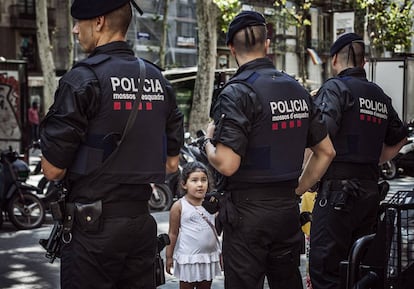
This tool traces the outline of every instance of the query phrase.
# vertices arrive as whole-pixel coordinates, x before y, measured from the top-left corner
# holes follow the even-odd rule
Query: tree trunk
[[[49,37],[48,28],[47,5],[47,0],[37,0],[36,3],[36,13],[37,35],[37,41],[39,50],[39,54],[43,76],[43,106],[44,111],[47,111],[51,105],[53,101],[54,95],[57,85],[56,81],[55,68],[54,62],[52,54],[52,48]]]
[[[168,16],[169,4],[170,0],[165,0],[164,3],[163,15],[162,26],[162,30],[160,47],[159,52],[160,67],[164,69],[166,64],[166,47],[167,43],[168,27]]]
[[[299,76],[302,80],[302,84],[306,89],[307,83],[306,63],[305,52],[305,27],[304,25],[302,26],[298,26],[299,34],[298,40],[299,52]]]
[[[73,23],[72,17],[70,13],[71,1],[64,1],[65,3],[66,14],[67,20],[67,31],[68,35],[67,48],[67,57],[68,63],[67,61],[68,66],[66,67],[68,71],[72,67],[74,60],[74,38],[72,33]]]
[[[217,37],[217,19],[218,7],[213,2],[213,0],[197,0],[196,4],[197,10],[198,44],[198,70],[194,88],[193,99],[189,122],[189,131],[193,134],[199,129],[206,129],[209,119],[209,112],[213,90],[215,69],[216,65]]]

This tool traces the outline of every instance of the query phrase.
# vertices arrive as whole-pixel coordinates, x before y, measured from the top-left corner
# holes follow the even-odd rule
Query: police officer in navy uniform
[[[378,164],[390,159],[395,155],[406,141],[407,131],[391,104],[391,99],[375,84],[367,80],[364,68],[365,60],[363,39],[355,33],[347,33],[338,38],[330,50],[332,68],[336,77],[327,80],[317,93],[315,102],[321,110],[336,151],[336,156],[323,178],[313,211],[313,220],[311,230],[310,273],[313,289],[339,288],[340,281],[339,268],[340,261],[347,259],[350,248],[356,239],[373,232],[373,227],[376,223],[378,207],[380,199],[378,188],[379,171]]]
[[[239,66],[238,70],[225,86],[212,105],[211,113],[214,123],[209,124],[204,145],[210,164],[220,173],[226,177],[225,185],[221,185],[224,195],[220,200],[219,216],[223,225],[223,252],[225,283],[225,289],[242,289],[263,288],[265,275],[271,288],[302,288],[302,280],[299,269],[300,261],[300,250],[303,239],[299,219],[298,197],[314,184],[324,173],[335,153],[319,114],[314,108],[310,95],[295,79],[275,69],[273,64],[266,56],[270,41],[267,37],[266,21],[260,13],[249,11],[243,11],[235,17],[228,27],[227,43]],[[310,147],[314,152],[301,176],[305,147]]]
[[[71,229],[72,240],[62,248],[61,265],[61,286],[68,289],[83,288],[154,288],[154,264],[157,240],[157,224],[149,212],[148,201],[152,192],[150,183],[164,183],[166,173],[177,172],[179,151],[183,141],[183,115],[177,108],[175,96],[171,86],[163,77],[159,69],[149,62],[144,62],[145,79],[140,79],[142,68],[126,40],[125,36],[132,17],[131,0],[93,0],[89,1],[75,0],[70,9],[76,21],[72,32],[77,36],[80,46],[90,56],[77,64],[60,79],[54,102],[41,125],[42,166],[45,176],[50,180],[63,179],[68,188],[67,208],[74,208],[74,222]],[[141,100],[135,121],[113,156],[111,156],[120,140],[135,100],[141,94]],[[108,165],[103,165],[107,158],[112,158]],[[140,81],[144,81],[141,92]]]

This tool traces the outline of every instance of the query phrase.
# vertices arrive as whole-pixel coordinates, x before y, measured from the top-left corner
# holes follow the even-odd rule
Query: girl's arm
[[[173,254],[177,239],[179,232],[180,223],[181,211],[181,203],[182,202],[178,201],[173,204],[173,205],[170,210],[169,226],[169,230],[168,234],[170,239],[170,243],[171,244],[166,247],[166,270],[168,274],[173,274],[171,273],[171,269],[173,266]]]

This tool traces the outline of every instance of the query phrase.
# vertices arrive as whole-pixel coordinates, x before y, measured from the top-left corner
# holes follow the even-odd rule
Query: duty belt
[[[332,162],[324,176],[325,179],[362,179],[367,180],[377,181],[379,174],[377,166],[373,166],[372,164],[346,163],[347,162]]]
[[[73,208],[73,213],[75,216],[80,214],[82,210],[88,211],[92,214],[93,213],[97,213],[104,218],[127,217],[135,217],[144,214],[148,214],[149,210],[148,201],[123,201],[108,203],[103,203],[99,200],[91,203],[67,203],[67,208]]]
[[[135,217],[144,214],[148,214],[149,210],[148,201],[121,201],[123,202],[105,203],[102,206],[102,214],[103,218],[124,217]]]
[[[255,189],[250,188],[249,190],[236,190],[231,192],[231,198],[234,203],[246,201],[274,200],[280,198],[291,199],[297,197],[294,191],[297,182],[287,181],[286,182],[282,182],[271,184],[270,183],[268,187]]]

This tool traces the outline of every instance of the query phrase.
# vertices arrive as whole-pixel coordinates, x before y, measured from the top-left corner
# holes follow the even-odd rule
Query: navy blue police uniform
[[[380,198],[378,188],[378,182],[379,176],[378,163],[384,143],[391,146],[400,142],[406,135],[406,129],[392,106],[391,99],[375,84],[367,80],[365,70],[360,67],[354,67],[343,70],[334,78],[328,79],[318,92],[315,103],[321,110],[336,152],[336,156],[322,179],[313,211],[313,221],[311,229],[310,273],[313,289],[328,288],[339,288],[340,280],[340,262],[347,259],[350,248],[354,241],[364,235],[372,233],[377,219],[377,214]],[[362,39],[350,33],[333,45],[332,55],[336,54],[340,49],[354,41],[362,41]]]
[[[67,205],[74,208],[74,221],[72,227],[72,241],[62,246],[61,267],[61,288],[155,288],[153,263],[155,258],[157,225],[148,208],[148,201],[152,192],[150,183],[162,183],[165,179],[165,168],[166,156],[177,156],[183,141],[183,115],[177,108],[175,95],[171,86],[155,65],[145,61],[146,74],[141,100],[135,122],[108,166],[101,167],[116,146],[122,134],[137,95],[140,79],[140,65],[126,42],[116,41],[98,47],[84,60],[77,64],[60,79],[54,102],[41,125],[41,139],[42,153],[49,162],[60,168],[67,168],[65,182],[68,188]]]
[[[302,288],[302,280],[298,267],[300,263],[300,250],[303,239],[303,234],[300,229],[298,203],[295,190],[302,167],[304,149],[316,144],[326,137],[327,132],[318,112],[313,105],[310,95],[296,80],[277,70],[268,58],[259,58],[241,66],[235,75],[222,90],[212,105],[211,114],[216,126],[212,142],[224,144],[234,150],[242,159],[239,170],[233,175],[226,178],[224,187],[226,207],[232,206],[234,211],[228,210],[229,214],[223,225],[223,250],[226,288],[262,288],[265,275],[272,288]]]

